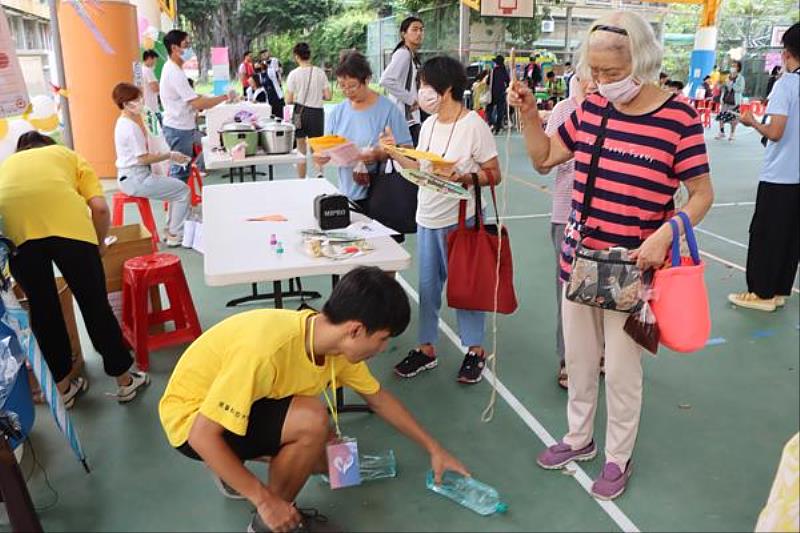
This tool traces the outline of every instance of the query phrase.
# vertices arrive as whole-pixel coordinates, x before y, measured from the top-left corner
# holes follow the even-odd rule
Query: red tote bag
[[[495,212],[498,220],[498,225],[485,225],[482,216],[480,188],[476,179],[474,185],[476,200],[475,227],[471,228],[466,227],[466,199],[460,202],[458,228],[448,236],[448,273],[447,292],[448,306],[459,309],[512,314],[518,307],[513,284],[513,265],[509,236],[505,226],[498,237],[498,229],[500,223],[493,180],[490,175],[490,185]],[[500,250],[499,289],[495,300],[495,292],[498,278],[497,274],[498,246]]]
[[[679,229],[676,220],[670,220],[673,237],[671,255],[672,267],[657,270],[654,275],[653,288],[654,297],[650,302],[660,333],[660,343],[671,350],[684,353],[694,352],[704,348],[710,334],[711,324],[708,295],[704,279],[704,264],[700,259],[696,241],[688,215],[679,211],[679,216],[683,222],[686,237],[690,252],[690,257],[680,257]]]

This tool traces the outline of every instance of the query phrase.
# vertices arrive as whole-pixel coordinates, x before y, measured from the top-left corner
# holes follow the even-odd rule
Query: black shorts
[[[302,114],[302,127],[296,131],[295,136],[297,139],[318,137],[324,135],[324,109],[322,108],[303,107]]]
[[[247,429],[244,436],[237,435],[227,430],[223,431],[223,437],[226,442],[241,460],[250,460],[266,456],[273,456],[277,454],[281,447],[282,430],[288,410],[292,400],[292,396],[280,399],[272,399],[264,398],[253,403],[250,410]],[[188,441],[175,449],[191,459],[202,460],[195,450],[191,447]]]

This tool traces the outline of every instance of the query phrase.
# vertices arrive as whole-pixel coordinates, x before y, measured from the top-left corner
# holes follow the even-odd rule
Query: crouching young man
[[[408,299],[398,283],[379,269],[361,267],[342,277],[320,314],[311,311],[257,310],[235,315],[210,328],[188,348],[176,366],[159,405],[160,418],[171,445],[189,458],[201,460],[220,478],[220,486],[228,497],[247,498],[256,508],[248,531],[291,531],[302,523],[293,501],[311,474],[327,472],[325,450],[330,434],[329,414],[319,396],[335,377],[336,384],[352,388],[362,396],[373,411],[428,451],[437,481],[446,469],[468,474],[464,466],[427,433],[393,395],[382,389],[364,362],[386,348],[389,338],[403,333],[411,316]],[[265,484],[244,466],[244,460],[270,459],[269,481]]]

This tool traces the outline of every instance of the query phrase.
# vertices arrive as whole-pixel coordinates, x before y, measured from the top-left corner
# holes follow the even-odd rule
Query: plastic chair
[[[117,226],[124,224],[124,204],[133,203],[137,204],[142,224],[150,231],[152,240],[154,253],[158,251],[158,245],[160,240],[156,225],[148,198],[140,197],[130,196],[122,192],[118,192],[114,194],[112,202],[113,206],[112,225]]]
[[[201,335],[201,328],[188,285],[186,281],[180,259],[174,255],[166,252],[132,258],[126,261],[123,268],[123,293],[122,330],[124,338],[134,350],[138,367],[143,370],[149,369],[149,352],[161,348],[193,341]],[[149,301],[148,294],[151,288],[164,284],[169,301],[169,308],[161,310],[149,310],[148,305]],[[174,322],[176,328],[171,331],[150,333],[150,327],[163,324],[170,321]]]

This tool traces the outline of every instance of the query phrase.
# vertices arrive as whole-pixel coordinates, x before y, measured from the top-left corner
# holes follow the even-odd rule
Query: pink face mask
[[[634,80],[633,76],[631,75],[620,81],[604,84],[596,83],[598,93],[613,103],[626,104],[635,98],[640,91],[642,86]]]
[[[441,104],[441,95],[436,92],[432,87],[425,85],[418,90],[418,103],[420,108],[428,114],[433,114],[437,113]]]

